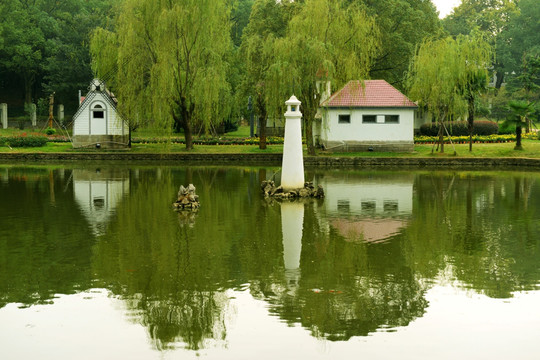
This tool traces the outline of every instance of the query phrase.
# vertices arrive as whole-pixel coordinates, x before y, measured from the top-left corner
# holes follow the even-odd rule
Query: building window
[[[350,213],[350,204],[349,200],[338,200],[337,204],[337,208],[338,212],[342,214],[346,214]]]
[[[375,115],[363,115],[362,118],[362,122],[365,123],[376,123],[377,121],[377,116]]]
[[[398,124],[399,122],[399,115],[385,115],[385,123],[388,124]]]
[[[341,114],[339,115],[338,116],[338,123],[343,124],[350,124],[350,115],[348,114]]]
[[[362,201],[361,204],[361,210],[364,212],[371,213],[375,213],[376,209],[376,201],[372,200],[368,200],[370,201]]]
[[[93,118],[98,119],[104,119],[104,111],[102,106],[98,104],[98,105],[95,106],[93,110]]]
[[[398,203],[397,201],[389,200],[385,200],[383,204],[384,212],[391,212],[389,213],[397,212],[398,210]]]

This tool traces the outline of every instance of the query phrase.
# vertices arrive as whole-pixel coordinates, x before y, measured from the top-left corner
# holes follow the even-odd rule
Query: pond
[[[446,359],[467,358],[484,359],[537,359],[540,323],[540,172],[479,172],[411,170],[391,171],[369,170],[307,170],[305,178],[323,186],[326,198],[296,202],[278,202],[261,197],[260,180],[279,177],[279,168],[238,167],[120,166],[116,165],[26,166],[4,165],[0,167],[0,351],[1,359],[278,359],[346,359],[355,358]],[[197,212],[175,212],[172,206],[180,185],[195,184],[202,205]]]

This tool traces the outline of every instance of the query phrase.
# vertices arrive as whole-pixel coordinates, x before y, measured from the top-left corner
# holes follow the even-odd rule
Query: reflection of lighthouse
[[[296,290],[300,276],[300,262],[302,243],[302,237],[304,213],[304,204],[297,202],[283,202],[281,205],[283,244],[283,253],[285,269],[285,274],[288,285],[287,286],[290,292],[294,292]]]

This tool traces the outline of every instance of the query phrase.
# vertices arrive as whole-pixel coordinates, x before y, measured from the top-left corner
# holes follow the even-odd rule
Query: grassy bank
[[[374,152],[337,153],[318,151],[318,155],[331,156],[354,157],[468,157],[517,157],[540,158],[540,141],[534,140],[523,140],[524,150],[519,151],[513,150],[515,143],[502,143],[474,144],[472,153],[468,151],[468,144],[455,144],[456,156],[451,145],[446,145],[444,154],[436,152],[432,153],[433,145],[416,145],[413,153]],[[284,145],[269,145],[266,150],[260,150],[257,145],[196,145],[191,153],[214,153],[219,154],[236,153],[281,153]],[[88,149],[73,149],[70,143],[49,143],[45,146],[32,148],[10,148],[6,146],[0,146],[0,153],[14,152],[23,153],[94,152],[104,152],[104,150]],[[114,150],[114,152],[153,153],[183,153],[187,152],[184,144],[133,144],[132,149]]]
[[[472,152],[468,152],[469,144],[457,144],[453,147],[449,144],[445,144],[445,153],[432,152],[433,144],[416,144],[414,152],[410,153],[374,152],[337,153],[318,151],[318,155],[329,156],[352,157],[465,157],[506,157],[513,158],[517,157],[534,158],[540,158],[540,140],[523,139],[523,150],[519,151],[514,150],[515,142],[499,143],[474,143]],[[143,140],[132,144],[132,149],[114,150],[114,152],[149,153],[186,153],[185,145],[166,141],[169,135],[163,134],[150,130],[139,130],[133,135]],[[214,154],[265,153],[281,153],[283,149],[283,144],[268,145],[266,150],[260,150],[257,144],[249,143],[245,145],[195,145],[192,153]],[[106,150],[97,150],[93,148],[83,149],[73,149],[70,142],[49,142],[44,146],[38,147],[16,148],[0,144],[0,153],[60,153],[65,152],[69,153],[84,152],[102,152]],[[23,134],[31,134],[40,133],[32,129],[22,130],[9,128],[5,130],[0,128],[0,136],[19,136]],[[249,127],[241,127],[238,131],[224,135],[223,138],[233,139],[249,137]],[[162,138],[164,142],[151,142],[157,137]],[[143,141],[148,138],[149,142]],[[454,148],[456,153],[454,156]]]

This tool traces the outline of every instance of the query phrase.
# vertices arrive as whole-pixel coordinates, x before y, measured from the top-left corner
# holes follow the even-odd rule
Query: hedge
[[[474,122],[473,129],[473,135],[489,135],[498,134],[498,123],[486,120],[479,120]],[[465,121],[453,121],[444,124],[451,136],[469,136],[468,123]],[[420,130],[420,135],[427,136],[437,136],[439,129],[439,123],[429,123],[421,125]]]
[[[196,145],[255,145],[259,144],[259,138],[217,138],[199,139],[195,138],[192,142]],[[171,138],[159,137],[155,137],[153,138],[132,138],[132,143],[137,144],[143,144],[148,143],[152,144],[157,143],[168,143],[185,144],[185,141],[183,137],[175,137]],[[282,137],[267,137],[266,143],[270,145],[275,144],[283,144],[284,140]]]
[[[495,134],[493,135],[484,136],[476,135],[473,136],[473,142],[478,143],[500,143],[513,142],[517,139],[515,135],[501,135]],[[414,138],[415,144],[427,144],[438,143],[439,139],[438,136],[418,136]],[[459,144],[460,143],[469,143],[469,136],[455,136],[451,137],[453,143]],[[448,137],[444,137],[444,143],[450,143],[450,139]]]
[[[33,135],[27,136],[24,134],[20,136],[16,136],[0,137],[0,145],[7,145],[11,147],[40,147],[45,146],[48,140],[46,136]]]

